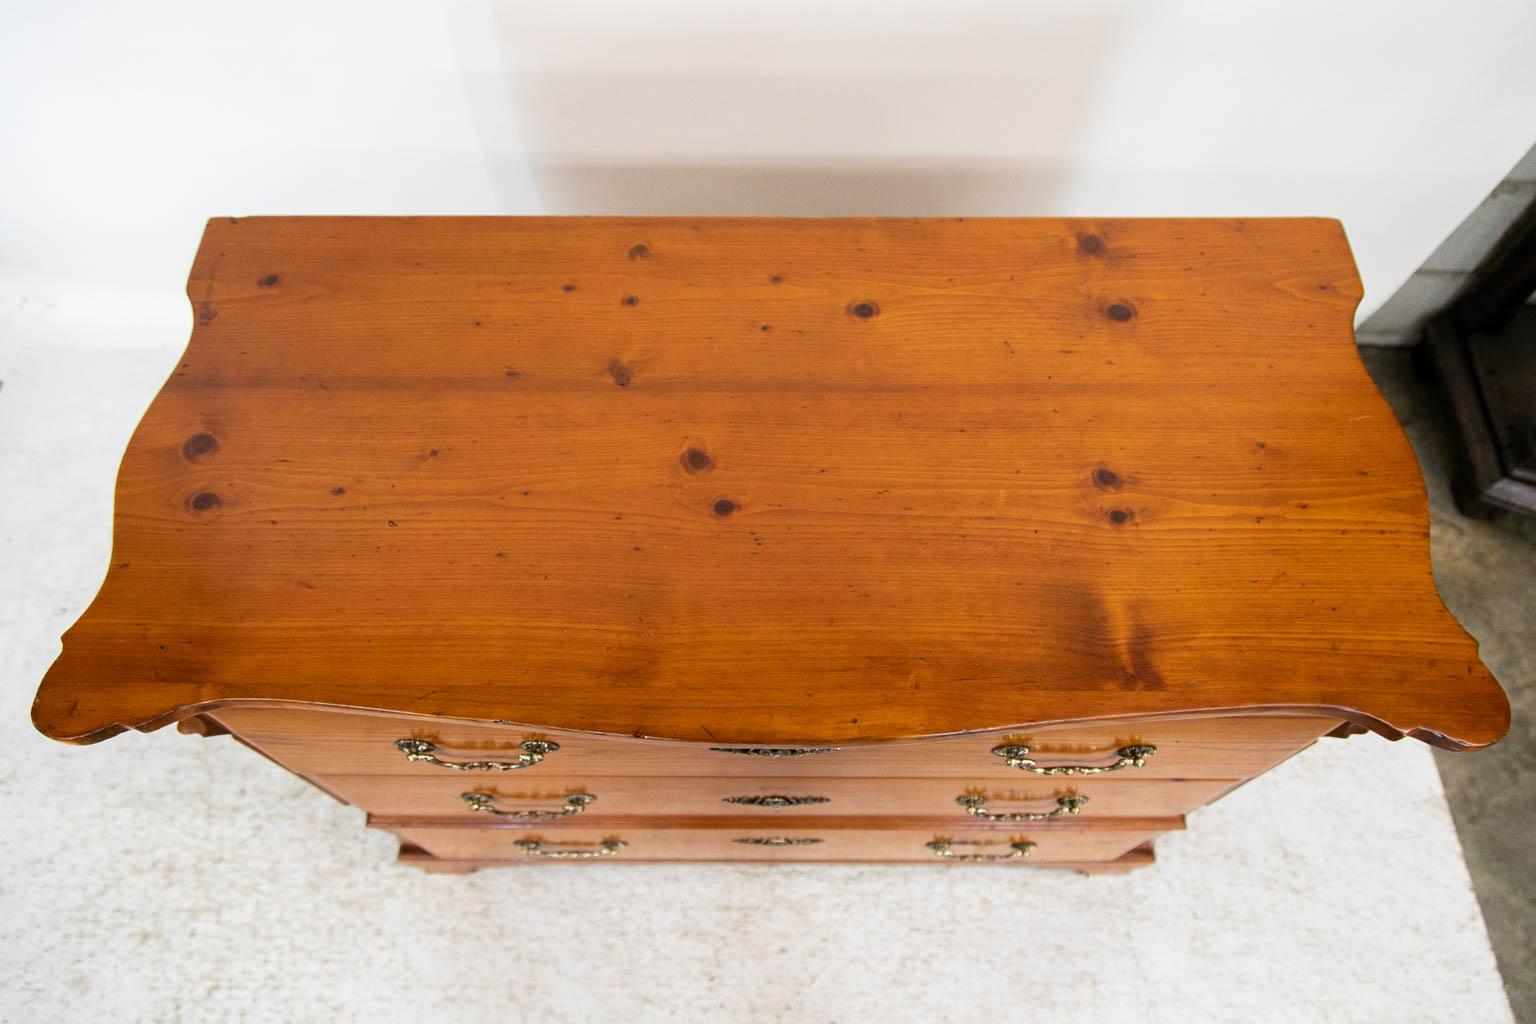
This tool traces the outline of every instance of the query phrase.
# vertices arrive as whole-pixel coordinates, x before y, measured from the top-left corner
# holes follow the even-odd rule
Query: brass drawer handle
[[[562,859],[582,859],[603,857],[615,855],[628,844],[618,838],[603,841],[590,848],[546,848],[541,840],[517,840],[514,845],[528,855]]]
[[[953,851],[953,843],[948,840],[937,840],[925,844],[939,857],[959,861],[979,862],[990,861],[998,861],[1027,858],[1036,848],[1037,844],[1027,841],[1018,841],[1009,844],[1010,852],[1006,854],[958,854]]]
[[[737,838],[732,841],[737,844],[778,847],[791,846],[814,845],[825,841],[820,838],[805,838],[776,836],[774,837],[747,837]]]
[[[1157,751],[1155,746],[1141,744],[1122,747],[1117,751],[1118,759],[1114,764],[1103,766],[1070,765],[1042,767],[1028,756],[1032,749],[1023,744],[1005,744],[992,748],[991,753],[1004,759],[1009,766],[1040,775],[1057,776],[1097,775],[1133,767],[1143,767],[1147,758]]]
[[[528,820],[554,819],[582,813],[587,807],[596,800],[595,796],[582,793],[569,793],[564,796],[562,809],[554,811],[526,810],[522,811],[509,811],[494,807],[495,799],[494,795],[478,792],[466,792],[461,794],[461,798],[468,806],[471,811],[488,813],[508,818]]]
[[[993,821],[1041,821],[1064,815],[1075,815],[1088,800],[1087,796],[1073,795],[1060,796],[1056,800],[1058,806],[1050,812],[1022,812],[1002,813],[990,811],[985,808],[989,798],[979,795],[961,795],[955,800],[971,815],[984,820]]]
[[[821,747],[794,747],[772,748],[746,747],[710,747],[710,751],[734,754],[770,758],[796,757],[835,751],[839,748]]]
[[[533,766],[544,760],[545,755],[560,749],[556,742],[538,740],[525,740],[520,745],[523,751],[515,761],[488,761],[454,762],[439,759],[436,755],[437,745],[425,740],[407,738],[395,740],[395,747],[405,755],[408,761],[426,763],[458,771],[511,771]]]
[[[761,795],[763,796],[733,796],[722,798],[722,802],[762,807],[779,807],[812,805],[830,803],[830,798],[814,796]]]

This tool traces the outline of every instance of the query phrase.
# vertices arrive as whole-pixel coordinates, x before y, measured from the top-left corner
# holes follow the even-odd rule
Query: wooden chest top
[[[41,687],[33,717],[45,734],[82,742],[229,704],[313,703],[719,743],[845,743],[1080,719],[1241,708],[1326,710],[1391,735],[1411,733],[1446,747],[1481,747],[1506,730],[1508,703],[1435,593],[1429,570],[1426,497],[1410,446],[1356,357],[1350,322],[1361,291],[1341,227],[1329,220],[799,220],[476,218],[234,218],[210,221],[188,285],[195,321],[191,344],[131,440],[119,477],[112,568]]]

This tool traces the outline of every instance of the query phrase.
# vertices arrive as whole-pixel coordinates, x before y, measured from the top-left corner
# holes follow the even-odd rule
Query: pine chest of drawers
[[[434,870],[591,860],[908,861],[1125,870],[1151,862],[1151,842],[1193,810],[1327,735],[1369,730],[1466,750],[1493,743],[1508,726],[1508,702],[1436,595],[1429,572],[1426,501],[1411,449],[1354,353],[1351,323],[1360,288],[1340,226],[1327,220],[764,220],[472,218],[233,218],[210,221],[190,278],[193,339],[129,445],[118,482],[113,560],[98,597],[66,637],[33,707],[39,730],[76,743],[179,721],[182,732],[231,734],[399,835],[403,860]]]

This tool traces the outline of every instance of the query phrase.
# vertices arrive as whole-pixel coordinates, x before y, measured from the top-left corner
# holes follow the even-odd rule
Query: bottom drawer
[[[771,828],[675,828],[653,827],[607,830],[567,828],[541,830],[414,826],[393,829],[402,840],[441,859],[452,861],[567,860],[660,861],[786,861],[980,863],[1079,863],[1111,861],[1153,837],[1154,831],[1099,828],[1087,831],[888,830],[841,828],[779,830]]]

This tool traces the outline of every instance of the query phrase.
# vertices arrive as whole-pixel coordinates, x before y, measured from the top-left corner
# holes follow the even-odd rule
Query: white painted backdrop
[[[1235,2],[1231,0],[837,0],[591,2],[292,0],[104,3],[6,0],[0,25],[0,370],[21,345],[180,345],[191,322],[180,290],[206,216],[267,213],[795,213],[1180,215],[1317,214],[1344,220],[1367,283],[1366,313],[1396,287],[1504,175],[1536,137],[1536,5],[1526,0]]]

